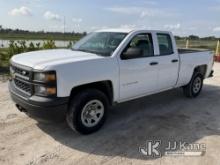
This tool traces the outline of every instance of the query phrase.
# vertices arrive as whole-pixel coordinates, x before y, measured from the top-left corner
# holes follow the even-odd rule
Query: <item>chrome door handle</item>
[[[150,64],[151,66],[160,64],[157,62],[151,62]]]
[[[170,62],[175,63],[179,61],[180,60],[176,59],[174,59]]]

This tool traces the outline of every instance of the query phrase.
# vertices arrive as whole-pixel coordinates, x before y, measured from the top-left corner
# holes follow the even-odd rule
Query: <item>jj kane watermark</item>
[[[162,155],[167,156],[202,156],[205,154],[206,150],[206,145],[203,143],[189,143],[182,141],[169,141],[163,142],[163,146],[161,140],[147,140],[145,146],[143,147],[139,147],[139,149],[140,153],[148,157],[161,157]]]

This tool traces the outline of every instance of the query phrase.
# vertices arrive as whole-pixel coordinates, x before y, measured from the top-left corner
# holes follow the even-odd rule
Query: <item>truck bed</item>
[[[201,49],[178,49],[178,53],[181,54],[193,53],[202,52],[210,51],[211,50]]]

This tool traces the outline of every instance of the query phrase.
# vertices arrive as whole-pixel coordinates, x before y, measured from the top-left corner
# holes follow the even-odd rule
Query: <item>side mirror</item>
[[[131,59],[141,57],[142,53],[142,50],[139,48],[128,48],[124,53],[123,51],[121,58],[124,59]]]

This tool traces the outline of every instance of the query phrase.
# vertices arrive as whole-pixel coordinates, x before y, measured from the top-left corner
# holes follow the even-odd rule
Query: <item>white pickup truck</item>
[[[174,37],[171,32],[161,31],[135,30],[116,29],[102,30],[91,33],[75,44],[71,50],[64,49],[47,50],[25,53],[13,56],[10,61],[11,80],[9,84],[10,94],[18,109],[29,114],[43,117],[46,115],[51,117],[65,115],[69,126],[73,129],[83,134],[88,134],[98,130],[104,124],[109,106],[115,103],[119,103],[168,90],[170,89],[182,87],[185,95],[192,98],[198,96],[201,91],[204,79],[212,76],[213,58],[213,54],[211,51],[191,50],[187,49],[177,50],[176,43]]]

